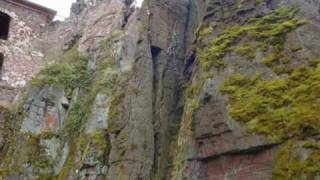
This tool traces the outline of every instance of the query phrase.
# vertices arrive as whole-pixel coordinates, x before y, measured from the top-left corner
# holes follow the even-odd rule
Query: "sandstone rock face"
[[[224,0],[180,0],[144,1],[142,7],[136,7],[138,1],[110,0],[96,1],[78,1],[73,4],[71,16],[68,20],[56,24],[50,28],[47,38],[51,43],[43,46],[45,55],[51,59],[50,65],[38,74],[32,82],[21,107],[13,110],[7,107],[1,108],[0,119],[0,177],[4,179],[61,179],[158,180],[163,179],[182,180],[221,180],[225,179],[240,180],[273,179],[319,179],[319,125],[317,120],[318,87],[319,39],[319,5],[318,1],[290,0],[246,1]]]

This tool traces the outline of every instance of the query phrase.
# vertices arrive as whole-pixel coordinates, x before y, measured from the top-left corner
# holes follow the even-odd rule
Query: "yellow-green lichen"
[[[300,179],[304,179],[309,180],[314,179],[320,175],[319,168],[320,170],[320,148],[313,149],[309,147],[303,151],[300,144],[295,141],[289,141],[277,152],[277,161],[273,173],[272,180],[283,180]],[[303,153],[308,152],[307,158],[303,158]],[[313,141],[314,146],[319,146],[319,143],[314,143]]]
[[[233,25],[225,28],[221,33],[217,34],[214,29],[212,30],[204,28],[205,32],[211,32],[216,34],[203,33],[212,39],[204,42],[209,42],[202,46],[198,45],[196,62],[198,66],[198,70],[194,72],[192,82],[188,87],[186,91],[185,102],[185,113],[182,121],[178,139],[177,155],[174,163],[173,178],[181,177],[181,170],[186,144],[192,140],[192,132],[193,116],[195,112],[201,104],[200,97],[201,90],[206,80],[214,76],[212,72],[218,72],[223,69],[228,65],[224,60],[225,56],[231,52],[244,56],[252,59],[256,57],[256,50],[260,49],[264,54],[271,52],[280,54],[284,49],[286,34],[308,22],[294,18],[300,9],[284,7],[275,10],[263,17],[247,19],[244,24]],[[248,124],[250,131],[268,134],[271,129],[275,131],[268,137],[275,142],[292,136],[296,136],[302,131],[306,130],[300,126],[308,123],[299,123],[296,117],[288,116],[288,109],[294,111],[290,106],[286,106],[288,103],[287,96],[282,96],[284,91],[290,91],[290,88],[299,88],[284,80],[264,80],[259,76],[249,78],[241,75],[231,77],[222,91],[229,94],[230,98],[230,110],[236,119]],[[285,118],[291,118],[292,123],[288,126],[281,123],[277,126],[266,120],[270,115],[275,124]],[[273,58],[270,63],[277,62],[282,62],[289,63],[288,60],[278,60]],[[198,37],[197,40],[205,40],[206,37]],[[256,114],[263,113],[264,118]],[[256,1],[258,5],[264,1]],[[239,9],[242,3],[238,1]],[[288,130],[294,128],[294,133]],[[264,89],[264,82],[268,87]],[[253,103],[246,103],[249,99]],[[285,127],[277,131],[278,127]],[[277,68],[279,72],[284,70]],[[274,100],[279,97],[281,99]],[[259,125],[262,121],[263,125]],[[205,75],[210,73],[210,76]],[[266,90],[261,92],[260,90]]]
[[[235,25],[231,27],[227,27],[222,33],[208,43],[208,48],[204,49],[199,48],[197,51],[198,53],[198,62],[204,70],[208,71],[211,67],[218,68],[222,68],[226,66],[222,58],[229,52],[233,49],[231,47],[244,37],[246,37],[254,42],[258,42],[257,48],[260,47],[265,51],[268,46],[272,46],[278,51],[283,50],[285,41],[285,34],[294,30],[298,27],[308,22],[296,19],[295,16],[299,9],[297,8],[280,8],[275,10],[269,15],[259,18],[253,18],[249,19],[245,25]],[[251,52],[250,56],[254,57],[253,53]],[[245,50],[253,50],[247,48]]]
[[[110,145],[107,138],[107,133],[106,131],[102,129],[97,129],[99,130],[94,131],[91,137],[92,141],[92,146],[96,147],[99,150],[108,154],[110,150]]]
[[[8,168],[10,168],[10,173],[16,173],[18,174],[25,171],[23,167],[28,164],[36,171],[40,169],[50,169],[52,166],[52,162],[48,156],[47,152],[46,152],[44,147],[40,144],[40,137],[31,133],[19,133],[16,138],[15,140],[18,140],[18,142],[14,148],[13,152],[15,156],[10,158],[9,162],[11,163],[7,162]],[[36,176],[40,176],[45,175],[45,174],[38,173]]]
[[[196,40],[200,41],[212,34],[213,30],[213,27],[210,25],[205,25],[207,26],[202,25],[196,30],[195,34],[196,32],[196,36],[198,39]]]
[[[239,121],[246,123],[250,131],[265,134],[272,140],[275,141],[283,140],[294,137],[301,138],[319,134],[320,122],[320,103],[317,101],[320,96],[319,86],[320,82],[320,68],[300,67],[292,72],[288,78],[284,79],[263,80],[258,76],[251,78],[239,74],[233,75],[226,81],[221,91],[229,95],[229,111],[233,118]]]
[[[251,60],[252,59],[254,59],[256,55],[256,48],[252,45],[244,45],[239,47],[238,47],[234,49],[234,52],[239,55],[242,56],[246,57]]]

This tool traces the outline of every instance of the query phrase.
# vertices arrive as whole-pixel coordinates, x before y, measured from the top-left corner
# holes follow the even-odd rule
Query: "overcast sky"
[[[58,17],[57,15],[56,19],[60,19],[60,20],[64,19],[64,18],[69,16],[70,9],[71,5],[71,3],[77,1],[75,0],[28,0],[37,3],[44,6],[48,7],[57,11],[58,13]]]
[[[77,0],[28,0],[37,3],[44,6],[48,7],[57,11],[58,13],[58,14],[55,19],[63,20],[65,18],[69,16],[70,12],[70,8],[72,3],[76,1]],[[144,0],[135,0],[134,5],[137,7],[141,7],[142,4]]]

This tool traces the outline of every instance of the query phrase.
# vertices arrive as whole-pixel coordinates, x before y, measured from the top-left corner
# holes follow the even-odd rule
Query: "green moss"
[[[64,129],[57,133],[47,132],[43,132],[39,135],[25,140],[24,136],[14,137],[16,145],[7,155],[13,157],[8,157],[4,164],[8,165],[10,172],[23,172],[23,164],[30,162],[36,171],[49,171],[53,169],[51,159],[46,156],[45,148],[39,145],[40,139],[45,139],[58,138],[62,141],[68,143],[70,150],[66,161],[61,172],[57,176],[53,178],[52,175],[34,173],[39,175],[36,179],[45,179],[50,176],[50,179],[68,179],[69,174],[82,167],[85,160],[90,153],[90,148],[94,148],[100,150],[94,158],[98,158],[105,163],[105,160],[108,156],[110,146],[105,137],[108,137],[106,131],[98,130],[91,135],[87,135],[83,132],[85,123],[91,112],[91,107],[98,93],[110,95],[115,95],[118,93],[113,93],[121,79],[112,55],[110,46],[114,43],[111,39],[102,46],[107,50],[97,60],[97,67],[93,73],[87,70],[88,57],[81,55],[77,50],[76,46],[64,54],[63,58],[58,62],[48,66],[39,73],[37,77],[33,79],[33,85],[41,86],[60,85],[64,86],[67,93],[72,101],[70,108],[68,109],[64,123]],[[7,174],[7,166],[3,166],[1,176]],[[115,104],[119,103],[116,96],[113,100]]]
[[[241,46],[234,49],[234,52],[241,56],[247,57],[249,59],[254,59],[256,55],[256,50],[254,46],[250,45],[243,45],[245,46]]]
[[[42,133],[41,131],[40,138],[43,139],[48,139],[57,138],[61,138],[62,134],[61,133],[57,133],[48,131],[43,131]]]
[[[57,85],[63,85],[66,89],[70,91],[77,87],[85,86],[88,80],[87,65],[88,61],[88,57],[80,54],[77,49],[76,45],[64,54],[63,59],[59,62],[49,65],[40,71],[40,73],[31,81],[34,86]]]
[[[120,132],[117,140],[117,144],[118,152],[120,156],[124,156],[128,149],[129,148],[130,148],[128,144],[127,146],[128,135],[127,129],[125,129]]]
[[[234,26],[224,30],[224,32],[216,38],[209,42],[208,47],[207,49],[199,49],[197,50],[198,54],[198,62],[204,70],[208,71],[211,67],[220,68],[225,66],[224,62],[221,60],[230,49],[231,45],[233,45],[238,39],[241,36],[248,32],[252,27],[250,26]]]
[[[310,141],[305,142],[303,145],[304,149],[305,148],[311,149],[320,150],[320,143],[319,142],[308,140]]]
[[[58,180],[63,180],[68,179],[68,175],[72,172],[71,170],[73,169],[75,165],[74,162],[76,157],[76,153],[75,155],[77,149],[75,144],[72,142],[71,141],[70,151],[66,160],[61,170],[57,176],[54,178]]]
[[[313,150],[315,149],[308,149],[311,150],[311,151],[307,158],[302,160],[301,155],[301,151],[300,146],[297,142],[293,141],[289,141],[278,151],[277,156],[277,162],[273,172],[273,176],[272,179],[275,180],[280,180],[303,179],[314,179],[319,175],[320,163],[320,151],[319,149]]]
[[[273,179],[279,180],[286,179],[314,179],[319,173],[320,165],[319,161],[320,155],[320,147],[318,143],[314,141],[308,141],[301,146],[296,141],[320,135],[320,103],[318,100],[320,96],[319,86],[320,80],[320,66],[305,65],[290,72],[288,77],[283,79],[276,79],[264,80],[258,75],[253,77],[249,77],[239,74],[232,75],[225,83],[221,91],[228,95],[229,112],[234,119],[238,121],[246,124],[250,132],[262,134],[266,135],[272,142],[282,142],[289,140],[283,148],[278,152],[277,163],[273,175]],[[310,150],[310,153],[305,160],[301,157],[302,147]]]
[[[278,56],[280,55],[273,53],[272,53],[268,55],[263,59],[262,60],[261,62],[266,65],[270,67],[275,63],[279,62],[279,61],[281,57]]]
[[[119,92],[115,94],[112,98],[110,104],[115,106],[119,105],[125,96],[124,92]]]
[[[2,136],[3,140],[3,144],[0,144],[0,162],[5,158],[6,148],[9,144],[12,139],[12,134],[13,136],[16,127],[15,126],[18,121],[19,123],[19,112],[13,107],[6,107],[0,106],[0,112],[2,123],[0,127],[0,135]]]
[[[204,82],[203,81],[199,81],[195,83],[193,83],[189,86],[187,87],[186,91],[186,95],[188,98],[192,98],[198,95],[200,92],[202,88]]]
[[[292,47],[291,50],[293,52],[297,52],[303,49],[303,47],[299,46],[295,46],[297,47]]]
[[[65,162],[62,169],[59,173],[54,179],[60,180],[69,179],[69,175],[73,173],[82,169],[84,165],[84,162],[88,159],[89,155],[93,155],[94,160],[98,160],[99,162],[106,163],[105,160],[108,156],[109,150],[109,142],[106,141],[106,131],[105,131],[101,129],[95,131],[91,134],[82,133],[77,137],[72,138],[69,142],[70,149],[69,152],[68,157]],[[92,149],[94,149],[95,154],[92,154]]]
[[[313,67],[317,67],[317,66],[320,62],[320,58],[319,58],[317,59],[316,59],[309,61],[309,66]]]
[[[110,103],[110,107],[109,118],[112,119],[116,117],[119,113],[118,107],[124,98],[125,96],[124,92],[117,92],[117,93],[113,95],[111,100]]]
[[[1,168],[0,171],[0,179],[5,179],[3,178],[7,177],[10,172],[10,169],[8,168]]]
[[[203,27],[206,36],[214,37],[208,43],[198,47],[197,52],[197,60],[198,70],[194,72],[192,82],[186,90],[185,105],[185,109],[177,143],[178,143],[174,165],[173,176],[177,178],[181,172],[186,143],[191,141],[193,133],[193,116],[200,105],[201,107],[200,93],[205,81],[213,75],[206,77],[209,72],[214,72],[218,73],[227,66],[224,57],[231,52],[252,59],[256,57],[256,50],[261,50],[264,55],[270,53],[271,55],[261,61],[279,74],[284,73],[293,74],[287,79],[280,79],[268,80],[262,79],[259,74],[250,78],[240,74],[235,74],[228,79],[222,89],[223,93],[227,94],[230,114],[235,119],[246,124],[251,132],[265,134],[271,141],[278,142],[294,137],[299,138],[303,138],[311,134],[318,134],[317,130],[320,126],[314,119],[320,114],[314,114],[313,118],[306,119],[305,116],[308,111],[318,112],[318,109],[311,104],[316,103],[315,98],[312,99],[308,107],[305,111],[304,115],[298,113],[300,106],[298,100],[300,95],[293,93],[299,90],[300,85],[295,84],[293,69],[288,69],[285,65],[290,63],[290,59],[283,56],[284,47],[286,40],[286,34],[307,23],[305,20],[298,20],[295,17],[300,8],[290,8],[284,7],[275,10],[263,17],[247,19],[245,23],[227,27],[219,34],[211,34],[206,32],[216,32],[214,30],[206,31],[206,27]],[[238,8],[240,8],[245,1],[237,1]],[[316,74],[311,73],[307,79],[311,80]],[[256,5],[264,3],[264,1],[256,0]],[[308,86],[305,80],[300,82]],[[207,38],[201,37],[200,40]],[[309,124],[317,124],[314,126]]]
[[[34,171],[39,171],[40,169],[51,168],[52,166],[52,162],[48,156],[46,152],[44,147],[40,144],[40,136],[32,134],[33,133],[20,133],[16,135],[16,139],[14,139],[19,141],[15,144],[11,144],[14,155],[14,156],[7,160],[6,159],[2,165],[6,165],[10,170],[10,173],[16,173],[18,174],[25,171],[23,167],[27,164],[31,166]],[[41,176],[45,174],[38,173],[37,176]],[[3,175],[5,178],[6,172],[6,171],[5,170]]]
[[[66,124],[66,130],[67,132],[71,137],[79,135],[80,132],[83,124],[86,117],[87,111],[88,111],[86,101],[83,99],[79,99],[72,107],[69,112],[67,117]]]
[[[273,52],[275,53],[271,53],[264,58],[262,59],[261,63],[265,64],[268,67],[272,69],[275,73],[279,75],[282,74],[290,74],[294,68],[290,67],[291,59],[286,56],[281,52]]]
[[[89,150],[90,146],[89,139],[92,137],[85,135],[87,134],[82,133],[77,137],[73,137],[69,142],[69,146],[70,146],[67,159],[66,160],[62,168],[62,169],[57,176],[52,179],[56,179],[59,180],[70,179],[69,174],[78,170],[83,166],[83,163],[87,157]]]
[[[96,130],[92,135],[92,144],[93,146],[98,148],[99,150],[108,154],[110,150],[110,148],[111,148],[107,138],[106,139],[107,135],[107,134],[105,130],[99,129],[101,130]]]
[[[275,50],[282,51],[284,47],[285,39],[285,34],[294,30],[298,27],[308,22],[294,18],[295,14],[298,12],[299,8],[280,8],[273,11],[271,14],[261,18],[253,18],[249,19],[245,25],[237,25],[227,28],[219,35],[208,43],[208,49],[198,49],[198,62],[205,71],[208,71],[211,67],[217,68],[221,68],[225,67],[225,62],[224,64],[223,59],[224,55],[232,50],[231,47],[244,37],[247,37],[253,41],[259,42],[257,47],[262,47],[262,49],[267,49],[263,46],[273,46]],[[235,50],[242,55],[247,55],[252,58],[255,57],[255,53],[254,49],[247,46]]]
[[[202,25],[198,27],[201,27],[197,30],[196,31],[196,36],[197,36],[199,41],[203,40],[203,39],[208,37],[208,36],[212,34],[213,30],[212,26],[210,25],[205,25],[207,26]]]
[[[270,39],[267,38],[273,37],[277,37],[278,38],[285,33],[289,32],[297,28],[297,27],[306,23],[306,21],[301,21],[297,19],[294,18],[289,20],[284,20],[286,21],[279,20],[276,24],[274,23],[270,24],[266,24],[265,19],[263,18],[257,20],[256,25],[263,25],[258,28],[258,29],[262,31],[258,32],[258,30],[255,35],[256,36],[259,38],[261,38],[270,40],[271,43],[279,41],[274,38]],[[264,29],[266,25],[271,26],[271,28],[269,27],[268,26],[267,30],[263,30],[263,27]],[[289,16],[282,17],[286,19],[289,18],[293,18]],[[285,9],[286,11],[291,9]],[[276,13],[279,11],[275,11]],[[296,10],[292,11],[295,12],[295,11]],[[270,20],[269,18],[268,21]]]
[[[301,67],[293,71],[287,79],[262,80],[261,78],[257,77],[251,78],[241,75],[233,75],[225,83],[221,91],[229,95],[230,113],[234,119],[246,123],[251,131],[265,134],[272,140],[277,141],[287,139],[293,137],[303,138],[312,135],[320,134],[319,128],[320,128],[319,110],[320,104],[317,99],[320,97],[320,91],[318,90],[320,81],[320,68]]]
[[[0,132],[3,139],[2,144],[0,144],[0,160],[1,164],[0,171],[0,179],[3,178],[3,179],[7,178],[8,173],[12,173],[19,172],[20,170],[18,163],[22,163],[27,161],[27,155],[33,155],[40,151],[39,148],[42,148],[37,145],[33,151],[29,150],[32,149],[28,145],[29,139],[28,141],[29,134],[21,135],[19,132],[21,125],[21,123],[24,118],[25,113],[22,111],[23,107],[22,103],[18,104],[12,104],[5,106],[7,107],[0,106],[1,118],[2,123],[0,128]],[[24,140],[18,142],[15,140],[21,136]],[[34,158],[32,158],[33,163],[29,163],[32,165],[35,163]],[[18,152],[16,156],[12,154]],[[17,145],[20,145],[18,149]]]

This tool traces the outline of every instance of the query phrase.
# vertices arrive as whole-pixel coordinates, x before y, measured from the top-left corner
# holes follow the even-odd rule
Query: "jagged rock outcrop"
[[[49,44],[45,54],[48,64],[31,82],[22,105],[14,109],[1,108],[0,119],[0,141],[4,143],[0,147],[0,178],[7,179],[107,179],[111,180],[188,179],[210,180],[231,179],[319,179],[320,160],[318,98],[319,64],[319,5],[318,1],[292,0],[207,0],[203,1],[179,0],[145,1],[141,7],[136,7],[137,1],[106,0],[102,1],[79,1],[72,6],[71,17],[65,22],[56,23],[48,34]]]

